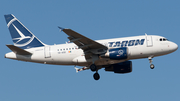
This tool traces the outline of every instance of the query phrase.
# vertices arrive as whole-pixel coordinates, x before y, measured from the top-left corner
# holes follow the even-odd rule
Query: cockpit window
[[[164,38],[160,38],[159,41],[168,41],[168,39]]]

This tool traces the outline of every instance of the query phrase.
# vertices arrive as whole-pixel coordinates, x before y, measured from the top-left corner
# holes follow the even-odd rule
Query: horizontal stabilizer
[[[33,54],[29,52],[20,48],[13,45],[5,45],[16,54],[21,55],[31,55]]]

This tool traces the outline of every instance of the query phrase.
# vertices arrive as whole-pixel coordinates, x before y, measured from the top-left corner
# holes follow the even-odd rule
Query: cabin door
[[[50,46],[45,46],[44,53],[45,51],[45,58],[50,58],[51,57],[50,50]]]
[[[147,47],[152,47],[153,45],[153,43],[152,36],[146,35],[146,37]]]

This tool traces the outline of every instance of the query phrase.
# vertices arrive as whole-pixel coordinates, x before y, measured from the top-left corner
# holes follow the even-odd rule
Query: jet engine
[[[124,61],[126,62],[116,63],[118,64],[113,64],[107,67],[105,67],[105,71],[111,71],[115,73],[128,73],[132,72],[132,62],[130,61]]]

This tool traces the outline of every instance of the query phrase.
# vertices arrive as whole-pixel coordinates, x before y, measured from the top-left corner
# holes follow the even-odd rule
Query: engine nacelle
[[[126,61],[124,62],[111,65],[110,66],[105,68],[105,71],[111,71],[115,73],[128,73],[132,72],[132,62],[130,61]]]
[[[108,51],[105,55],[105,57],[109,57],[110,59],[119,60],[123,59],[127,59],[128,55],[128,51],[127,47],[121,47],[123,48],[119,48],[109,49]]]

